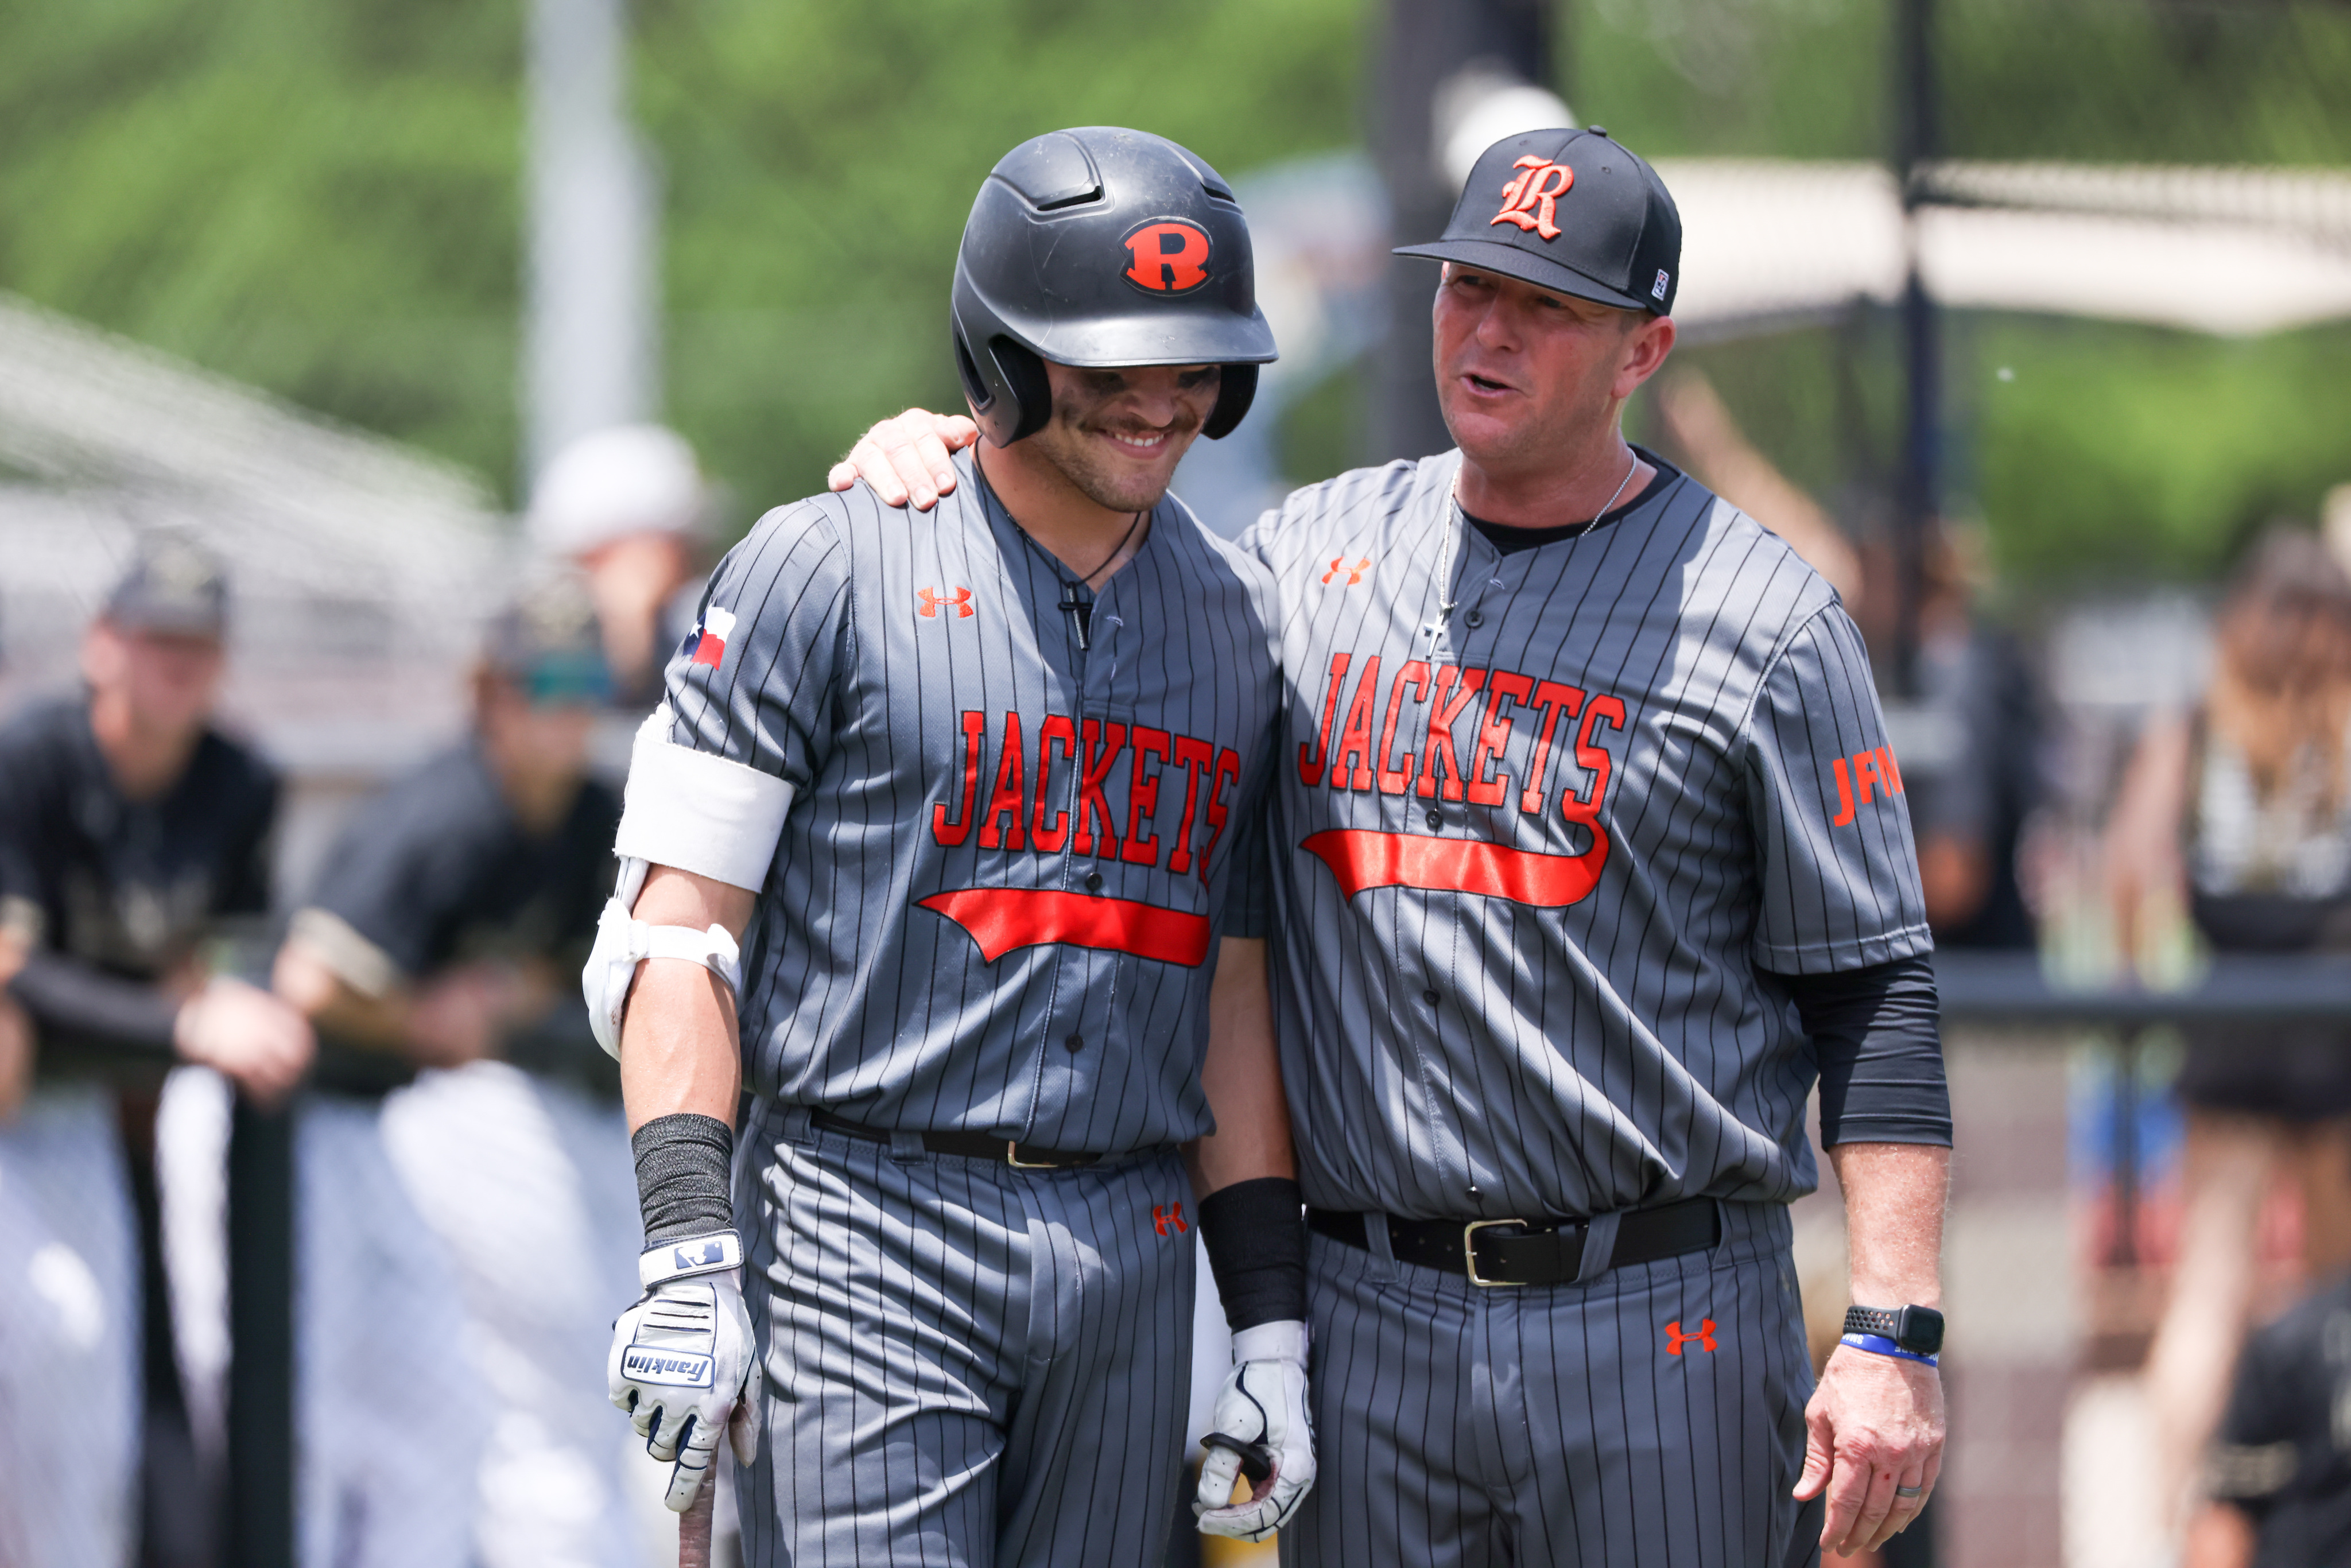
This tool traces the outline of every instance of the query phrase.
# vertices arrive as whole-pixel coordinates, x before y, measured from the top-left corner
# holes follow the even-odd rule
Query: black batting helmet
[[[1087,368],[1204,364],[1223,366],[1221,392],[1202,433],[1218,438],[1236,428],[1255,395],[1259,365],[1278,357],[1270,327],[1256,304],[1249,231],[1228,185],[1203,161],[1168,140],[1132,130],[1096,127],[1054,131],[1022,143],[999,161],[983,185],[964,231],[955,275],[951,315],[958,371],[978,420],[992,441],[1006,445],[1044,427],[1051,412],[1044,361]]]

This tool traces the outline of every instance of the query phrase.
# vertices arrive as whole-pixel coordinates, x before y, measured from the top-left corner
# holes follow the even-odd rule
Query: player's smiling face
[[[1028,439],[1033,447],[1093,503],[1113,511],[1133,512],[1155,507],[1166,491],[1178,461],[1196,437],[1217,400],[1221,375],[1217,366],[1081,369],[1047,361],[1054,413],[1045,428]]]
[[[1453,437],[1469,459],[1489,468],[1510,468],[1581,450],[1596,435],[1614,430],[1614,406],[1661,364],[1671,340],[1670,324],[1645,313],[1616,308],[1456,263],[1447,263],[1434,307],[1434,360],[1444,417]]]

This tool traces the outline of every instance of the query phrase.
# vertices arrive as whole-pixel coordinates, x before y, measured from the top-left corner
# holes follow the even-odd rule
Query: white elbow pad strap
[[[679,869],[756,893],[763,887],[795,789],[789,782],[758,768],[669,741],[674,710],[664,703],[641,726],[635,737],[615,852],[618,855]]]
[[[711,970],[738,998],[740,993],[739,948],[725,927],[715,924],[705,930],[674,925],[653,925],[632,919],[629,912],[644,880],[648,862],[637,857],[623,859],[619,886],[600,916],[596,939],[582,976],[583,993],[595,1039],[608,1054],[619,1059],[622,1019],[639,964],[651,957],[678,958],[698,963]]]

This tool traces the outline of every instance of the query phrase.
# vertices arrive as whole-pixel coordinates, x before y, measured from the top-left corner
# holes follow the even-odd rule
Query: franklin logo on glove
[[[675,1353],[641,1345],[632,1345],[623,1356],[622,1375],[633,1382],[682,1386],[706,1387],[713,1382],[714,1358],[705,1354]]]

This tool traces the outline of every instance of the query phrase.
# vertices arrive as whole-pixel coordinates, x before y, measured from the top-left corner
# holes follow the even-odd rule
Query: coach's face
[[[1468,458],[1492,471],[1551,464],[1614,431],[1617,408],[1662,363],[1674,340],[1671,319],[1603,305],[1456,263],[1446,264],[1434,308],[1434,363],[1445,423]]]
[[[1081,369],[1047,361],[1053,413],[1046,427],[1029,438],[1035,448],[1094,504],[1113,511],[1142,511],[1156,505],[1169,486],[1176,465],[1196,437],[1217,400],[1221,373],[1217,366]]]

